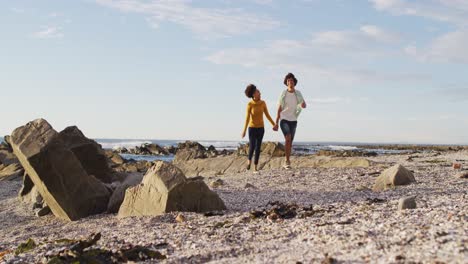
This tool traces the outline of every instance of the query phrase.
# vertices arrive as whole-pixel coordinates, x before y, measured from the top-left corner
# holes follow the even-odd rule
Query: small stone
[[[245,184],[244,188],[246,189],[253,188],[251,189],[255,189],[257,188],[253,185],[249,183]]]
[[[461,167],[461,163],[458,163],[454,162],[452,166],[454,168],[452,169],[459,170],[460,170],[462,166]]]
[[[50,206],[46,206],[42,208],[36,212],[36,216],[41,217],[47,215],[51,213],[51,211],[49,207]]]
[[[415,197],[411,196],[412,197],[404,197],[399,200],[398,209],[399,210],[410,209],[414,209],[416,208],[416,204]]]
[[[219,187],[223,185],[224,185],[224,181],[222,179],[218,179],[214,181],[213,180],[210,184],[210,187],[215,188]]]
[[[468,171],[462,171],[456,174],[456,178],[465,179],[467,179],[468,177]]]
[[[186,221],[186,219],[184,215],[179,213],[176,218],[175,217],[176,222],[181,223]]]

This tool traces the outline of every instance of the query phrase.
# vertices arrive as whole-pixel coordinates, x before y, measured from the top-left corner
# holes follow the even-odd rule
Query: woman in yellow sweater
[[[246,87],[245,93],[247,97],[252,99],[247,105],[247,110],[245,123],[244,128],[242,134],[242,138],[244,138],[246,134],[247,126],[249,129],[249,148],[248,165],[247,170],[250,170],[252,158],[255,150],[254,169],[256,173],[258,170],[257,166],[258,164],[261,148],[263,137],[265,132],[263,118],[264,114],[274,127],[275,124],[268,111],[265,101],[261,100],[261,94],[255,85],[251,84]]]

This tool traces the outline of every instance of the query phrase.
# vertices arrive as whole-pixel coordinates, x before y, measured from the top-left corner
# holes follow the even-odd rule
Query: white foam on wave
[[[330,146],[326,146],[332,150],[354,150],[359,149],[355,146],[346,146],[332,145],[328,145]]]
[[[99,145],[100,143],[104,149],[116,149],[124,147],[127,148],[132,148],[137,146],[141,146],[142,144],[151,143],[151,141],[122,141],[104,142],[99,142],[98,140]]]

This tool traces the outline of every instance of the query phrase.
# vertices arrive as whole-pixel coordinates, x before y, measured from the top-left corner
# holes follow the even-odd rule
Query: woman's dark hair
[[[298,81],[295,77],[294,74],[290,73],[289,73],[285,76],[284,81],[284,83],[287,87],[287,80],[292,78],[294,80],[295,86],[297,85]]]
[[[250,84],[246,87],[245,91],[245,95],[249,98],[253,98],[253,96],[254,94],[257,89],[255,85],[251,84]]]

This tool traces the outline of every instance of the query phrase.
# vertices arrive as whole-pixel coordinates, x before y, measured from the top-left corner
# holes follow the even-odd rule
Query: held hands
[[[275,126],[273,126],[273,131],[278,131],[278,124],[275,124]]]

